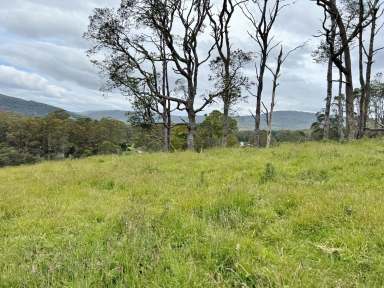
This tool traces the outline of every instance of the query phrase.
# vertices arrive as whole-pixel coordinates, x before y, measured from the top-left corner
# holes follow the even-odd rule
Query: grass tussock
[[[384,140],[366,140],[348,144],[324,143],[313,143],[285,145],[268,150],[239,149],[227,150],[214,150],[199,154],[186,152],[182,153],[95,157],[83,160],[44,163],[36,165],[0,170],[0,287],[362,287],[384,287],[384,184]]]

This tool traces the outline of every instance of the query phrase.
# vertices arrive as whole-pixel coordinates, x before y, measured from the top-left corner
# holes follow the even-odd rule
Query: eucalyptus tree
[[[371,97],[371,86],[372,70],[374,62],[374,58],[378,51],[384,48],[384,47],[375,47],[375,42],[377,35],[383,26],[378,24],[378,22],[384,11],[382,8],[383,2],[376,0],[371,0],[367,1],[359,0],[359,26],[363,25],[364,13],[368,8],[370,12],[369,15],[370,28],[368,38],[368,46],[367,48],[364,42],[365,31],[362,26],[358,34],[359,43],[359,69],[360,91],[359,113],[358,130],[358,137],[362,137],[364,135],[364,131],[366,127],[369,116],[369,109]]]
[[[284,4],[285,0],[250,0],[241,5],[243,14],[249,21],[251,29],[248,33],[251,39],[255,41],[258,47],[259,62],[256,66],[256,78],[257,90],[255,95],[256,97],[256,106],[254,118],[255,118],[255,145],[260,147],[260,133],[261,113],[262,97],[264,86],[264,78],[268,59],[272,50],[279,45],[273,42],[274,38],[272,34],[272,30],[280,12],[288,4]]]
[[[334,41],[332,41],[332,30],[323,25],[325,32],[326,40],[332,54],[332,60],[336,67],[343,73],[345,80],[346,124],[346,135],[348,139],[353,139],[356,135],[356,126],[354,104],[355,94],[354,96],[352,57],[351,56],[352,44],[362,29],[366,28],[371,22],[369,18],[372,12],[372,7],[360,17],[358,17],[359,9],[355,9],[356,4],[348,1],[343,1],[342,5],[335,0],[316,0],[317,5],[323,9],[324,13],[324,23],[330,18],[334,19],[337,31],[337,34],[340,39],[340,47],[335,47]],[[349,10],[347,16],[342,11]]]
[[[291,54],[298,49],[303,47],[304,45],[298,46],[291,50],[286,53],[284,53],[283,45],[280,45],[280,50],[278,55],[276,61],[275,67],[271,67],[267,64],[266,68],[270,71],[273,77],[272,84],[272,92],[271,99],[270,108],[265,107],[267,114],[267,138],[266,147],[269,148],[271,143],[272,137],[272,124],[273,118],[274,108],[276,104],[277,89],[280,84],[279,81],[282,71],[282,67],[283,65]]]
[[[170,128],[170,107],[169,103],[172,99],[164,86],[168,81],[168,76],[164,71],[164,64],[167,56],[162,44],[162,40],[161,36],[138,17],[136,2],[123,0],[118,9],[106,8],[96,8],[90,18],[90,23],[84,37],[92,42],[93,46],[88,50],[88,54],[92,61],[106,77],[106,84],[104,88],[108,90],[118,89],[135,103],[148,104],[147,108],[162,118],[164,129],[164,150],[169,151],[170,144],[169,140]]]
[[[327,17],[324,17],[324,20],[322,24],[324,29],[326,33],[329,33],[328,37],[328,41],[332,45],[328,45],[327,41],[322,41],[317,49],[313,52],[314,60],[318,63],[327,63],[327,91],[325,100],[324,119],[324,129],[323,138],[328,140],[330,129],[330,119],[331,107],[333,95],[333,61],[332,56],[335,51],[336,31],[335,18],[331,15],[331,19],[330,23],[327,23]],[[323,32],[320,36],[324,36]]]

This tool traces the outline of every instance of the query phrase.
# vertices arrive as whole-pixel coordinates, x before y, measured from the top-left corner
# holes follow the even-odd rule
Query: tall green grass
[[[363,287],[384,287],[384,140],[366,140],[347,144],[315,143],[284,145],[268,150],[241,149],[215,150],[199,153],[151,154],[95,157],[83,160],[41,163],[36,166],[0,169],[0,287]]]

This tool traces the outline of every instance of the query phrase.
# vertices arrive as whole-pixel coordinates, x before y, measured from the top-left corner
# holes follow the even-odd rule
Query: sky
[[[104,81],[85,53],[90,44],[82,36],[87,29],[89,16],[95,7],[118,7],[120,0],[0,0],[0,94],[46,103],[74,112],[93,110],[130,110],[129,100],[116,91],[107,94],[100,91]],[[287,50],[305,42],[306,46],[295,52],[284,65],[277,97],[276,110],[293,110],[315,112],[322,110],[325,94],[325,86],[326,64],[316,64],[312,59],[311,53],[318,43],[319,39],[314,37],[321,27],[322,10],[309,0],[297,0],[295,4],[283,10],[273,32],[276,41],[281,41]],[[249,24],[240,13],[235,16],[231,29],[234,48],[240,48],[246,51],[256,51],[256,44],[248,37]],[[239,115],[248,115],[254,110],[255,99],[251,96],[236,106],[233,112]],[[200,71],[199,94],[209,93],[211,83],[208,83],[209,69],[204,65]],[[267,87],[264,92],[264,101],[268,105],[271,92],[271,75],[266,76]],[[384,71],[384,58],[380,54],[374,67],[374,71]],[[221,103],[215,103],[203,113],[207,113],[213,109],[220,109]],[[378,46],[384,45],[383,35],[379,35]],[[208,40],[203,40],[202,47],[209,46]],[[251,80],[254,74],[250,67],[248,73]],[[205,31],[204,39],[209,39],[209,35]]]

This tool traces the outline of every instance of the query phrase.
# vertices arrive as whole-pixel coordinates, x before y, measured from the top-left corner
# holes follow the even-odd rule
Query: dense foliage
[[[56,111],[49,114],[45,117],[27,117],[9,113],[0,113],[0,166],[35,162],[44,159],[57,159],[71,157],[81,157],[99,154],[118,153],[126,149],[131,131],[127,127],[127,125],[119,121],[108,119],[103,119],[98,121],[87,118],[73,118],[67,113],[63,111]]]
[[[36,162],[40,160],[48,159],[77,158],[102,154],[117,154],[134,149],[153,151],[158,151],[162,149],[161,126],[155,123],[138,123],[132,118],[130,124],[107,118],[99,120],[93,120],[89,118],[75,118],[63,111],[55,111],[44,117],[27,117],[5,112],[0,113],[0,166],[15,165]],[[198,127],[198,148],[203,149],[221,145],[222,133],[222,113],[214,110]],[[186,125],[175,125],[172,130],[172,150],[182,150],[186,148],[185,141],[187,133]],[[230,133],[230,145],[237,145],[237,122],[231,118]]]

